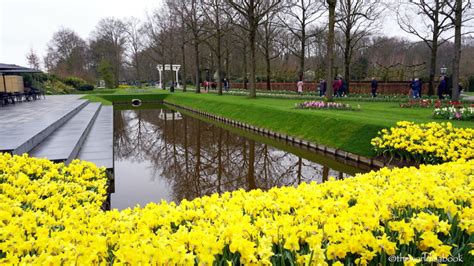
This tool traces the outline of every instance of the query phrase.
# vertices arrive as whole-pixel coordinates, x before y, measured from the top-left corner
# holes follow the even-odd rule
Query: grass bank
[[[360,104],[361,111],[321,110],[307,110],[295,109],[295,104],[303,101],[296,99],[284,99],[262,98],[252,99],[242,96],[237,96],[209,94],[199,94],[178,92],[171,94],[161,90],[151,92],[131,91],[127,95],[123,92],[111,94],[97,94],[84,96],[85,98],[94,101],[99,101],[109,104],[113,102],[129,102],[134,98],[138,98],[144,101],[153,101],[164,100],[178,105],[185,106],[254,125],[332,147],[365,156],[375,156],[369,141],[375,136],[379,130],[393,126],[399,121],[406,120],[418,123],[433,121],[442,122],[442,120],[431,119],[432,109],[415,109],[399,108],[398,103],[384,102],[369,102],[365,101],[349,102],[354,107]],[[466,121],[451,121],[457,127],[473,127],[474,123]]]
[[[169,93],[165,91],[161,90],[108,90],[103,92],[105,93],[96,92],[92,94],[87,94],[80,98],[86,99],[92,102],[100,102],[105,105],[111,105],[114,103],[130,103],[134,99],[139,99],[144,102],[155,101],[162,101]]]
[[[356,102],[350,103],[354,106],[360,105],[362,111],[318,110],[303,110],[294,108],[295,104],[301,102],[300,100],[259,98],[253,99],[236,96],[220,96],[212,94],[177,93],[167,96],[166,101],[176,104],[197,109],[244,122],[329,146],[342,149],[346,151],[366,156],[375,156],[369,141],[383,128],[394,126],[398,120],[406,120],[421,123],[431,121],[441,122],[431,118],[432,109],[407,109],[398,107],[398,103],[376,102]],[[463,121],[452,121],[454,125],[460,127],[472,127],[474,123]]]

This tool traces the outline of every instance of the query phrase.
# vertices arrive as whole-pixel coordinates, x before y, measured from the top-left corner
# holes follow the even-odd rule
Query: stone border
[[[338,149],[332,148],[321,144],[317,144],[312,142],[297,138],[284,134],[255,126],[238,121],[222,117],[209,113],[163,101],[164,104],[188,111],[210,119],[242,129],[250,131],[269,137],[285,141],[295,145],[304,146],[310,150],[317,151],[337,157],[346,160],[352,161],[359,164],[363,164],[368,166],[381,168],[385,166],[390,166],[385,163],[376,159],[358,155]]]

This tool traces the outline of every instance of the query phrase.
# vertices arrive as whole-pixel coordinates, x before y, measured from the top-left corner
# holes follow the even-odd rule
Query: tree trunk
[[[462,31],[461,33],[462,21],[462,6],[463,0],[456,0],[455,7],[455,19],[454,23],[455,27],[454,53],[452,75],[453,73],[452,88],[452,101],[459,101],[459,79],[460,73],[459,69],[461,53],[461,37]]]
[[[329,168],[327,166],[323,166],[322,179],[323,184],[324,182],[328,181],[329,173]]]
[[[199,119],[196,124],[197,128],[196,135],[196,163],[194,173],[194,186],[192,186],[195,190],[195,195],[196,197],[201,196],[200,193],[201,188],[200,184],[201,178],[200,174],[201,168],[201,122]]]
[[[436,48],[433,46],[431,50],[430,66],[429,75],[429,80],[428,95],[431,96],[434,94],[434,80],[436,69],[436,63],[437,59],[436,56],[437,52],[437,48]]]
[[[344,79],[346,82],[347,86],[346,91],[347,89],[346,93],[348,92],[350,77],[350,73],[351,53],[351,35],[350,30],[351,32],[351,26],[349,21],[350,19],[348,16],[347,21],[348,25],[345,33],[345,38],[344,57]]]
[[[247,70],[248,72],[247,65],[247,45],[244,40],[243,51],[243,57],[244,73],[244,89],[246,90],[248,89],[246,80],[247,81],[248,80],[247,75]]]
[[[247,177],[248,190],[251,190],[256,188],[255,171],[254,166],[255,168],[255,141],[251,140],[249,140],[249,163]]]
[[[136,69],[136,78],[139,82],[140,78],[140,70],[139,65],[140,67],[139,63],[138,52],[136,52],[134,58],[135,56],[135,63],[134,65]]]
[[[305,32],[304,21],[303,19],[302,35],[301,42],[300,61],[299,71],[299,75],[298,79],[301,80],[303,80],[304,75],[305,59],[305,41],[306,37]]]
[[[432,43],[431,50],[430,66],[429,73],[429,82],[428,95],[431,96],[434,94],[434,81],[436,70],[437,57],[438,43],[438,38],[439,30],[436,26],[433,31]]]
[[[222,38],[220,24],[220,13],[219,4],[217,4],[214,8],[215,14],[216,37],[217,45],[216,49],[217,55],[217,77],[218,91],[218,95],[222,95],[222,81],[221,83],[222,77],[221,78],[222,68],[222,51],[221,53],[222,47]]]
[[[185,48],[184,41],[181,47],[182,53],[182,67],[181,65],[182,73],[182,78],[183,88],[183,92],[186,92],[186,63]]]
[[[221,43],[221,32],[218,28],[217,33],[217,73],[218,81],[217,79],[218,87],[218,95],[222,95],[222,87],[221,76],[222,62]]]
[[[222,155],[222,129],[223,128],[219,127],[218,144],[218,150],[217,155],[218,159],[217,180],[218,178],[217,187],[217,191],[219,194],[222,193],[222,174],[223,170]]]
[[[194,41],[195,65],[196,70],[195,77],[195,81],[196,93],[200,93],[200,68],[199,49],[199,45],[196,39]],[[194,37],[197,38],[197,36]]]
[[[226,40],[225,58],[225,76],[230,83],[230,77],[229,73],[230,65],[229,67],[230,59],[230,54],[228,44],[227,38],[225,38]]]
[[[249,96],[251,98],[256,98],[256,55],[255,40],[256,36],[257,26],[255,22],[251,22],[251,30],[249,34],[250,47],[251,51],[251,86]]]
[[[334,54],[334,34],[335,18],[335,14],[336,0],[327,0],[329,13],[328,37],[327,42],[327,70],[326,77],[327,87],[326,96],[329,101],[333,98],[333,90],[332,86],[334,78],[333,76]]]
[[[271,81],[270,83],[271,75],[271,71],[270,58],[269,53],[267,48],[266,51],[266,84],[267,82],[266,87],[269,92],[271,89]]]
[[[114,86],[117,87],[118,87],[119,83],[120,68],[121,64],[120,55],[120,48],[117,48],[116,53],[116,59],[114,73],[115,77],[114,82],[115,83]]]
[[[182,78],[183,88],[183,92],[186,92],[186,62],[185,49],[186,31],[183,12],[180,12],[181,20],[181,42],[182,62],[182,67],[181,65],[182,73]]]
[[[300,156],[298,159],[298,164],[297,162],[298,167],[297,168],[297,173],[298,183],[299,185],[302,181],[302,159]]]
[[[266,88],[269,92],[271,89],[271,80],[270,82],[271,76],[271,66],[270,49],[271,41],[269,31],[270,31],[269,26],[269,22],[265,23],[265,48],[264,46],[265,51],[266,71]]]

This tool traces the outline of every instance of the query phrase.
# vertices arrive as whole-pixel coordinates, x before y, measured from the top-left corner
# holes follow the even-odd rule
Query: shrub
[[[90,91],[94,89],[94,86],[90,84],[85,84],[83,85],[78,88],[76,88],[80,91]]]
[[[105,59],[100,62],[97,70],[100,74],[101,78],[104,80],[106,88],[111,89],[116,87],[115,80],[114,71],[112,65]]]
[[[59,80],[54,79],[52,80],[48,80],[43,83],[43,85],[44,89],[47,94],[68,94],[73,92],[74,90],[72,87],[67,85]]]
[[[63,82],[67,85],[76,89],[77,89],[87,84],[88,83],[84,80],[80,78],[76,77],[68,77],[64,79],[63,78]]]

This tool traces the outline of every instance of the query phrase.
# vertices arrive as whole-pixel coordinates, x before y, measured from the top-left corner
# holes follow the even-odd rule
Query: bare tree
[[[246,22],[244,25],[240,25],[248,32],[251,57],[251,80],[250,97],[255,99],[256,95],[256,77],[256,37],[259,25],[267,14],[277,7],[281,2],[283,0],[227,0],[228,2],[236,11],[242,15]]]
[[[312,25],[323,15],[324,7],[324,2],[321,0],[298,0],[296,1],[291,1],[291,5],[287,5],[280,13],[280,21],[284,27],[294,39],[293,45],[289,45],[289,49],[299,60],[299,68],[298,75],[302,81],[305,70],[305,66],[306,52],[309,39],[314,37],[316,32],[311,32],[307,29]]]
[[[199,0],[179,0],[179,7],[183,10],[184,14],[184,20],[186,27],[190,33],[191,39],[191,43],[193,44],[195,61],[195,81],[196,93],[200,93],[200,75],[201,77],[200,68],[200,45],[202,41],[203,31],[203,25],[202,21],[204,15],[201,9],[199,4]]]
[[[278,12],[269,12],[266,16],[259,31],[260,38],[258,43],[261,50],[265,57],[267,90],[271,90],[271,60],[278,58],[279,54],[274,47],[274,41],[277,36],[281,33],[281,27],[279,27],[276,14]]]
[[[457,101],[459,100],[460,93],[459,91],[460,73],[461,47],[462,25],[467,23],[469,21],[474,19],[472,12],[470,12],[471,4],[470,0],[466,1],[466,3],[462,3],[465,1],[459,0],[455,0],[454,2],[448,1],[447,4],[451,10],[455,11],[444,14],[450,18],[451,22],[454,26],[455,31],[454,34],[454,54],[452,70],[452,86],[452,100]],[[470,33],[467,32],[463,34]]]
[[[406,1],[399,5],[397,12],[397,18],[399,26],[402,30],[419,38],[428,46],[431,52],[429,71],[429,86],[428,95],[434,95],[434,79],[436,71],[437,61],[437,54],[439,46],[448,41],[450,38],[442,38],[444,34],[454,27],[449,18],[449,17],[455,11],[448,6],[448,0],[416,0],[414,1]],[[414,21],[418,18],[421,21]]]
[[[187,33],[188,31],[185,19],[185,14],[183,10],[180,5],[184,2],[178,1],[169,0],[166,2],[172,14],[179,19],[179,37],[180,43],[181,55],[182,67],[181,65],[183,84],[183,92],[186,92],[186,77],[187,79],[186,72],[186,45],[188,42],[188,37]]]
[[[167,10],[163,9],[158,9],[154,10],[152,14],[147,16],[147,22],[145,23],[146,41],[146,45],[152,52],[148,54],[153,60],[157,64],[165,64],[165,48],[171,45],[167,42],[166,29],[167,25],[166,24],[168,14]]]
[[[124,23],[125,25],[125,29],[127,41],[127,49],[128,55],[130,59],[130,64],[135,70],[135,79],[138,80],[140,79],[140,57],[139,59],[140,54],[144,48],[143,39],[144,33],[144,29],[141,24],[140,20],[134,17],[127,18]]]
[[[336,27],[342,32],[343,37],[342,48],[344,56],[344,76],[348,86],[351,78],[350,73],[350,66],[352,62],[353,54],[360,44],[362,40],[371,34],[375,29],[377,25],[375,23],[382,14],[383,10],[382,5],[376,1],[354,0],[340,0],[337,9]]]
[[[223,39],[225,34],[228,30],[230,23],[230,19],[226,10],[227,7],[224,1],[218,0],[202,0],[202,4],[206,11],[202,13],[204,13],[208,22],[207,29],[215,40],[215,45],[209,45],[210,49],[213,51],[216,56],[217,62],[217,72],[218,94],[222,96],[222,84],[221,80],[222,66],[222,59],[223,55],[222,53]]]
[[[47,70],[52,73],[62,76],[73,76],[84,77],[86,70],[86,56],[87,44],[77,33],[69,29],[62,29],[55,33],[54,34],[52,40],[48,43],[47,50],[47,54],[44,59],[44,62]]]
[[[39,57],[33,49],[31,48],[27,55],[26,54],[26,58],[28,62],[29,67],[35,69],[40,69],[40,59]]]
[[[118,82],[120,79],[120,71],[122,66],[124,53],[127,42],[126,25],[122,21],[112,17],[108,17],[100,20],[93,34],[94,38],[101,41],[108,46],[103,55],[107,60],[112,65],[114,74],[114,85],[118,87]]]
[[[328,24],[327,47],[327,51],[326,56],[327,64],[326,77],[327,87],[326,96],[329,101],[333,98],[333,90],[332,86],[334,77],[333,78],[334,55],[334,49],[335,35],[334,33],[336,17],[335,15],[335,11],[337,3],[337,0],[326,0],[327,5],[328,9]]]

